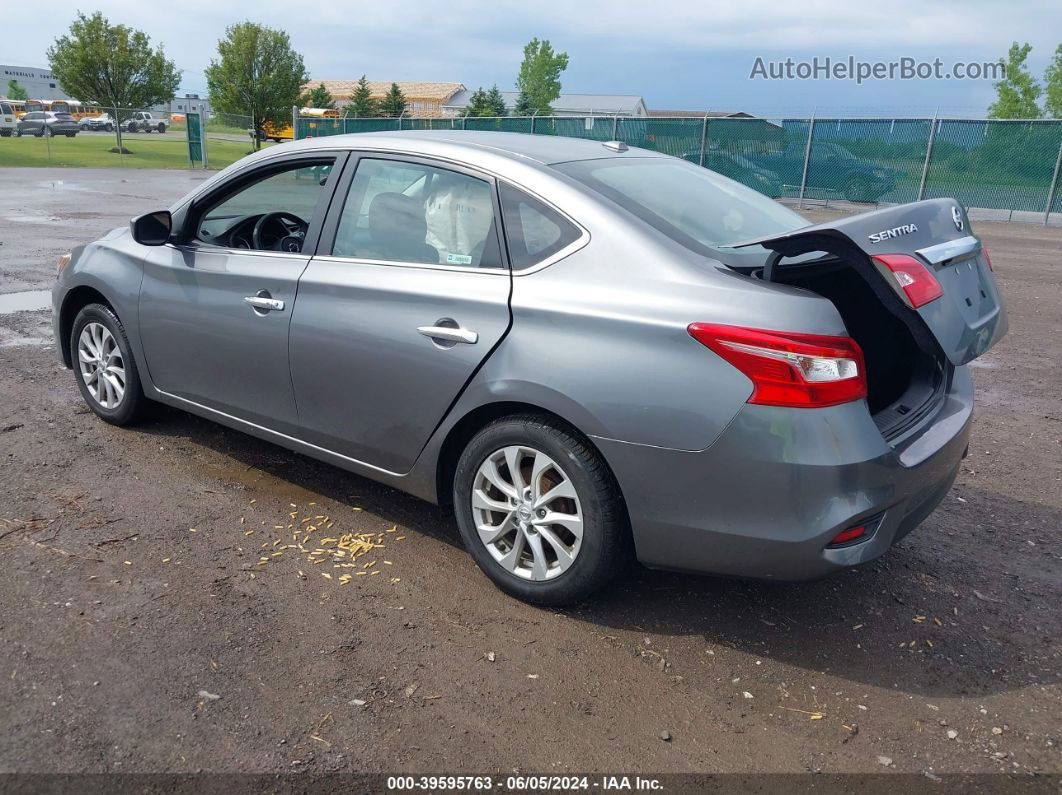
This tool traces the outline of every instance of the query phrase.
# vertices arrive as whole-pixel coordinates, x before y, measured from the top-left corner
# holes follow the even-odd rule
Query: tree
[[[328,90],[322,82],[318,86],[305,93],[300,99],[302,106],[311,108],[326,109],[335,109],[335,101],[333,96]]]
[[[481,86],[472,93],[467,106],[462,115],[474,117],[498,117],[507,115],[506,104],[496,84],[488,91],[484,91]]]
[[[357,86],[351,96],[350,100],[345,109],[345,116],[350,117],[366,118],[378,116],[378,110],[377,101],[373,99],[371,89],[365,75],[359,79]]]
[[[560,74],[567,68],[569,60],[567,53],[556,53],[548,40],[533,39],[524,47],[524,57],[520,68],[516,86],[530,111],[543,115],[551,114],[551,103],[559,97],[561,92]]]
[[[390,88],[379,106],[380,115],[387,117],[401,117],[405,113],[408,103],[405,96],[396,82],[392,82]]]
[[[67,35],[59,36],[47,52],[51,70],[65,90],[82,101],[98,103],[115,114],[116,152],[124,152],[120,123],[124,112],[171,101],[180,83],[180,72],[174,63],[166,58],[162,46],[152,48],[150,38],[144,33],[124,25],[111,25],[99,11],[90,16],[79,12]]]
[[[490,90],[486,94],[486,101],[490,111],[489,115],[498,117],[507,115],[507,108],[503,96],[495,83]]]
[[[515,116],[529,116],[535,114],[535,109],[532,104],[529,95],[524,91],[520,91],[515,104],[513,112]]]
[[[291,48],[289,36],[285,32],[250,22],[244,22],[227,27],[225,38],[218,42],[218,60],[212,60],[205,73],[213,110],[225,113],[249,115],[254,136],[254,149],[258,149],[264,136],[263,127],[266,122],[278,126],[287,122],[308,78],[302,56]]]
[[[1026,67],[1026,60],[1033,46],[1027,43],[1020,45],[1014,41],[1009,50],[1006,61],[1000,60],[1005,66],[1006,71],[1005,78],[995,83],[997,94],[996,101],[989,106],[988,113],[989,118],[1006,119],[1025,119],[1040,118],[1042,114],[1036,102],[1041,93],[1041,87]]]
[[[480,87],[473,92],[465,109],[462,115],[472,117],[480,117],[489,115],[489,107],[487,101],[486,92]]]
[[[1062,43],[1056,49],[1055,54],[1045,73],[1045,101],[1044,106],[1045,114],[1053,118],[1062,119]]]
[[[25,100],[29,98],[25,89],[14,79],[8,80],[7,91],[7,98],[13,100]]]

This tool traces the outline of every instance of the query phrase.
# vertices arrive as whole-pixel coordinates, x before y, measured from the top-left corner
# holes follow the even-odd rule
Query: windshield
[[[676,159],[650,158],[608,158],[557,164],[555,168],[602,194],[677,242],[699,253],[713,255],[711,249],[786,232],[809,225],[805,219],[756,191],[707,169]]]

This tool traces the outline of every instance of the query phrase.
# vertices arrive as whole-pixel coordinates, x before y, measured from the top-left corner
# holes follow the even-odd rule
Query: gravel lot
[[[577,610],[537,610],[501,595],[476,571],[448,517],[430,505],[233,431],[167,408],[137,429],[121,430],[100,423],[82,404],[71,374],[57,364],[47,309],[0,316],[0,703],[0,772],[109,771],[647,772],[912,772],[934,777],[955,773],[1062,774],[1062,683],[1060,679],[1062,516],[1062,229],[984,222],[975,225],[990,250],[1010,310],[1011,334],[976,366],[979,408],[969,457],[952,492],[925,524],[878,563],[821,581],[800,585],[762,584],[643,572]],[[0,169],[0,294],[49,288],[58,254],[189,191],[204,175],[189,173]],[[272,552],[306,516],[332,535],[378,532],[384,546],[358,560],[376,564],[344,586],[294,551]]]

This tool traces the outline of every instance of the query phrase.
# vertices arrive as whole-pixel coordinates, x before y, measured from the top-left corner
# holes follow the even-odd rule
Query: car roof
[[[449,156],[474,164],[478,159],[477,154],[492,159],[499,156],[522,161],[533,161],[545,165],[573,161],[616,157],[625,154],[630,157],[667,157],[659,152],[631,147],[621,154],[601,141],[550,135],[535,135],[522,133],[456,130],[417,130],[357,133],[302,139],[286,146],[296,149],[307,149],[320,147],[354,149],[364,146],[374,149],[406,152],[430,150],[424,153]]]

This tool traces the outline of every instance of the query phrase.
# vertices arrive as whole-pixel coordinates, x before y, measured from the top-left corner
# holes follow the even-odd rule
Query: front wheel
[[[105,130],[108,132],[113,132],[114,128],[113,124],[109,123],[105,125]]]
[[[75,318],[71,333],[70,344],[71,356],[78,388],[89,408],[103,420],[114,425],[125,425],[135,421],[142,411],[146,400],[141,387],[137,369],[125,331],[119,319],[107,305],[91,304],[84,307]]]
[[[453,492],[455,515],[466,547],[485,574],[505,592],[533,604],[554,606],[576,603],[599,589],[624,570],[632,555],[625,508],[616,481],[596,450],[574,428],[549,418],[531,414],[502,418],[486,426],[469,443],[458,461]]]

